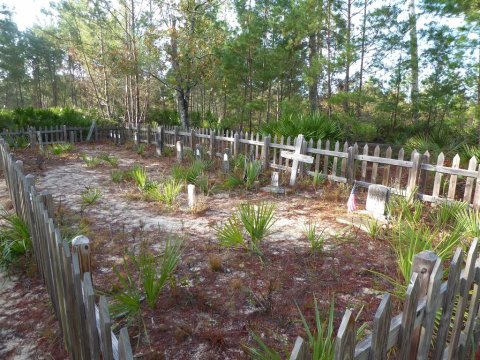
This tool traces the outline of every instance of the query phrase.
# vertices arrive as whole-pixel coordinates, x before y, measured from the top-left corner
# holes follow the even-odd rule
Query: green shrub
[[[307,239],[310,245],[311,251],[313,253],[321,252],[323,250],[323,246],[325,242],[326,238],[324,234],[325,232],[325,228],[319,232],[317,230],[317,224],[314,222],[308,222],[304,227],[304,232]]]
[[[312,139],[316,140],[321,139],[340,140],[342,139],[344,135],[337,120],[329,117],[328,114],[321,112],[310,114],[295,113],[284,117],[278,121],[274,121],[263,124],[261,129],[263,133],[273,136],[281,137],[281,136],[294,138],[300,134],[302,134],[308,139]]]
[[[254,185],[255,181],[257,181],[260,175],[262,168],[261,162],[256,160],[249,162],[245,165],[245,185],[246,189],[251,189]]]
[[[82,207],[84,208],[92,205],[96,203],[102,196],[102,195],[101,191],[97,188],[87,188],[81,195]]]
[[[241,247],[261,255],[260,247],[260,243],[267,235],[269,230],[275,222],[274,215],[275,207],[273,204],[263,203],[256,205],[246,203],[239,206],[225,224],[215,227],[216,232],[220,245],[228,247]],[[244,236],[244,232],[249,235],[248,241]]]
[[[109,121],[100,117],[93,113],[78,109],[64,108],[59,108],[39,109],[30,107],[28,108],[19,108],[12,110],[4,109],[0,110],[0,129],[6,128],[12,130],[32,126],[37,128],[42,127],[48,127],[65,125],[70,126],[86,128],[90,126],[93,120],[97,120],[97,124],[101,125],[110,123]]]
[[[81,154],[81,158],[84,163],[85,163],[87,167],[94,167],[98,166],[101,162],[101,161],[98,157],[94,156],[89,156],[85,154]]]
[[[146,148],[147,147],[143,144],[139,144],[136,149],[137,154],[143,156],[144,156]]]
[[[162,291],[165,287],[168,281],[173,281],[173,274],[177,267],[183,252],[183,244],[181,240],[175,239],[166,241],[164,250],[159,254],[153,254],[144,243],[141,245],[139,254],[137,256],[132,252],[126,252],[121,267],[114,267],[114,271],[120,284],[121,289],[113,294],[113,298],[114,302],[110,309],[115,316],[126,316],[130,318],[134,318],[141,315],[141,300],[144,295],[148,307],[154,309]]]
[[[144,190],[148,181],[148,177],[146,169],[143,167],[136,166],[131,170],[130,174],[133,180],[140,190]]]
[[[61,155],[72,151],[74,147],[73,144],[69,143],[63,143],[61,144],[55,144],[49,147],[49,150],[52,154],[57,155]]]
[[[106,153],[101,153],[103,154],[98,155],[98,158],[104,162],[111,165],[111,166],[116,167],[118,166],[118,159],[116,156],[110,155]]]
[[[111,178],[114,183],[120,183],[126,180],[127,179],[127,175],[125,171],[121,170],[113,170],[109,173],[111,174]]]
[[[3,213],[0,217],[3,223],[0,229],[0,266],[7,268],[16,263],[21,257],[30,257],[32,250],[32,243],[29,231],[28,226],[20,217],[15,214],[7,213]]]

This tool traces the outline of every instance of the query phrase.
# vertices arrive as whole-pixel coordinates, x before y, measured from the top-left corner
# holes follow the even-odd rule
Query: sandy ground
[[[160,180],[169,174],[174,158],[141,157],[130,150],[101,144],[83,146],[70,156],[64,158],[50,157],[39,170],[35,162],[35,155],[26,153],[22,157],[26,170],[35,174],[37,187],[51,192],[54,197],[58,216],[65,212],[75,224],[84,219],[88,224],[94,257],[92,270],[96,289],[108,293],[115,290],[114,267],[121,264],[123,248],[135,248],[144,232],[153,248],[161,246],[165,234],[177,234],[186,239],[187,246],[178,270],[177,282],[181,285],[173,291],[168,292],[159,299],[158,308],[164,310],[143,313],[155,350],[143,344],[135,348],[137,355],[144,354],[146,359],[245,359],[242,344],[249,339],[249,328],[262,333],[277,346],[291,347],[295,338],[301,331],[295,302],[311,311],[314,294],[322,307],[327,309],[334,293],[336,297],[335,307],[339,314],[348,307],[363,308],[361,321],[371,320],[379,301],[374,276],[368,271],[386,272],[388,262],[388,247],[371,240],[364,234],[357,234],[335,221],[336,216],[345,212],[344,203],[328,200],[336,188],[325,188],[325,194],[307,189],[280,196],[262,192],[222,191],[207,197],[200,196],[202,211],[193,214],[187,207],[187,194],[182,194],[175,209],[167,209],[156,203],[148,203],[138,198],[139,192],[133,184],[111,182],[111,166],[105,164],[91,169],[78,159],[79,151],[91,155],[107,152],[119,157],[119,169],[126,169],[135,164],[146,166],[151,179]],[[239,203],[266,201],[276,204],[276,222],[262,245],[268,259],[264,265],[256,257],[242,251],[230,251],[218,247],[213,227],[225,221]],[[324,248],[325,253],[320,256],[311,256],[303,228],[308,221],[316,222],[327,238]],[[275,284],[271,302],[277,311],[273,314],[263,314],[252,304],[251,293],[268,294],[269,284]],[[81,208],[81,194],[88,188],[97,188],[103,193],[99,201],[86,209]],[[220,259],[222,270],[212,271],[210,260],[212,255]],[[136,342],[138,331],[130,331],[131,341]]]
[[[56,321],[45,289],[39,279],[21,274],[8,274],[0,268],[0,358],[16,360],[45,359],[64,359],[68,358],[61,348],[61,339],[58,325]],[[3,179],[0,179],[0,207],[2,212],[11,207],[8,190]]]

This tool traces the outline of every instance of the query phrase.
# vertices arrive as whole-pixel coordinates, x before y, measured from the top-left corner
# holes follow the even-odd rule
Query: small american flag
[[[349,213],[353,212],[357,209],[356,202],[356,196],[355,194],[356,184],[355,182],[350,193],[347,204],[347,209]]]

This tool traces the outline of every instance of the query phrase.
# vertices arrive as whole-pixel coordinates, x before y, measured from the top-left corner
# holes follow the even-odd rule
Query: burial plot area
[[[383,241],[371,239],[367,234],[336,223],[335,218],[346,211],[348,188],[324,182],[317,192],[309,179],[296,178],[286,195],[259,191],[260,187],[271,185],[271,171],[252,161],[250,173],[244,178],[244,159],[232,159],[226,168],[223,157],[213,160],[203,159],[198,148],[196,154],[186,151],[180,158],[167,149],[165,156],[158,157],[153,146],[140,148],[128,143],[119,147],[108,143],[78,145],[63,154],[55,155],[46,147],[44,156],[32,150],[17,151],[16,156],[24,161],[25,173],[35,174],[38,188],[52,193],[55,204],[55,218],[67,240],[83,234],[90,239],[94,288],[97,292],[108,296],[116,328],[128,324],[134,354],[153,359],[249,359],[248,347],[257,347],[256,337],[281,353],[290,353],[297,335],[306,336],[299,309],[312,327],[316,300],[323,320],[327,319],[330,306],[334,300],[336,328],[346,308],[353,308],[363,323],[372,319],[383,292],[392,288],[374,273],[396,276],[392,251]],[[165,250],[177,253],[176,262],[155,296],[146,295],[142,265],[156,263],[158,270],[164,269]],[[253,232],[246,220],[261,212],[269,219],[262,229],[259,223]],[[287,187],[292,178],[289,173],[276,173],[274,185]],[[42,167],[38,166],[38,156],[42,156]],[[298,164],[296,157],[292,154],[286,154]]]

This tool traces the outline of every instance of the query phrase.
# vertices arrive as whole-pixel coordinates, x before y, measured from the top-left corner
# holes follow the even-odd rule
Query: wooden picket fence
[[[373,144],[366,144],[360,147],[357,143],[352,144],[321,140],[316,141],[306,139],[303,154],[314,157],[313,165],[302,164],[306,174],[312,176],[316,173],[320,173],[332,181],[351,184],[355,181],[358,186],[367,187],[372,184],[381,184],[390,188],[391,193],[409,197],[414,193],[422,200],[427,202],[460,201],[466,202],[476,210],[480,209],[480,166],[475,156],[470,159],[466,168],[462,168],[458,153],[450,162],[441,152],[433,162],[428,151],[422,154],[414,150],[408,157],[403,148],[393,148],[387,145]],[[32,128],[9,131],[3,130],[2,137],[9,143],[20,137],[24,137],[33,145],[44,145],[65,142],[99,141],[109,139],[120,145],[131,140],[138,144],[157,144],[157,153],[161,154],[164,147],[174,147],[179,140],[186,149],[194,150],[199,145],[211,156],[222,156],[227,148],[234,157],[240,154],[253,155],[262,161],[265,168],[290,171],[291,160],[280,157],[281,150],[293,151],[296,138],[263,136],[259,134],[196,128],[184,129],[174,126],[155,127],[127,124],[127,126],[119,126],[83,128],[73,128],[62,126],[36,129]]]
[[[460,168],[460,158],[458,154],[449,162],[450,166],[446,166],[447,161],[443,153],[439,154],[434,164],[431,163],[429,152],[421,154],[414,150],[408,160],[402,147],[394,154],[391,146],[383,146],[377,145],[373,148],[366,143],[360,150],[357,143],[353,144],[319,140],[315,142],[311,139],[306,141],[302,152],[315,158],[312,165],[303,164],[306,174],[312,176],[318,172],[332,181],[343,183],[356,184],[363,187],[367,187],[372,184],[381,184],[390,188],[391,193],[408,197],[415,193],[419,199],[429,202],[456,201],[466,202],[476,210],[480,209],[480,168],[476,157],[471,158],[466,169]],[[291,161],[280,156],[282,150],[294,151],[295,139],[266,136],[259,134],[228,131],[219,132],[211,129],[181,129],[177,127],[160,127],[154,130],[149,126],[144,127],[128,125],[126,129],[118,129],[118,135],[112,135],[111,138],[133,139],[137,143],[156,144],[158,154],[165,147],[174,147],[179,140],[185,148],[193,150],[200,145],[206,153],[216,156],[222,156],[227,148],[234,157],[240,154],[253,155],[262,161],[264,166],[279,170],[290,170]]]
[[[390,293],[384,294],[373,320],[372,334],[365,339],[357,343],[356,338],[357,325],[352,311],[346,310],[336,336],[334,360],[350,359],[361,360],[367,359],[380,360],[386,359],[390,349],[397,347],[397,359],[468,359],[480,353],[480,318],[479,314],[480,292],[480,262],[476,239],[472,243],[464,262],[464,251],[458,247],[451,261],[447,281],[443,282],[444,273],[441,260],[433,252],[427,251],[420,253],[414,258],[412,275],[406,292],[402,313],[392,318],[391,301]],[[289,360],[307,360],[311,359],[308,345],[302,338],[298,337]]]
[[[35,186],[35,179],[33,175],[24,175],[22,161],[15,161],[4,138],[0,138],[0,164],[15,211],[26,223],[30,231],[33,247],[33,254],[38,271],[44,282],[62,331],[65,347],[73,359],[99,359],[114,360],[133,359],[127,328],[122,328],[118,339],[111,329],[111,321],[106,298],[101,296],[97,306],[89,268],[89,245],[85,243],[72,249],[68,243],[62,239],[61,234],[53,219],[53,198],[48,192],[38,192]]]

